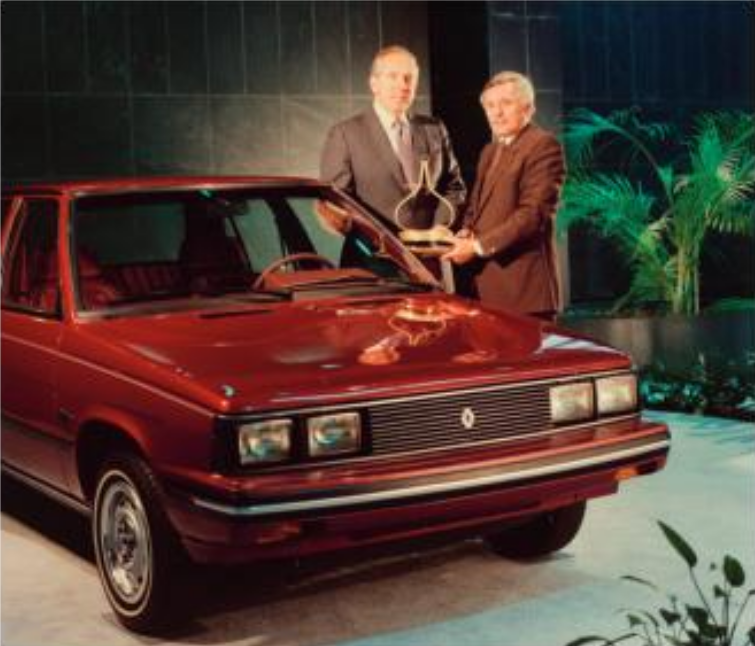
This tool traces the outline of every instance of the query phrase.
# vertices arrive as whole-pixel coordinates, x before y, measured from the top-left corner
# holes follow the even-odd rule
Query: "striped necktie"
[[[400,120],[393,123],[393,127],[396,134],[395,138],[397,155],[405,178],[409,184],[414,185],[417,183],[418,175],[417,160],[412,146],[411,133],[409,125]]]

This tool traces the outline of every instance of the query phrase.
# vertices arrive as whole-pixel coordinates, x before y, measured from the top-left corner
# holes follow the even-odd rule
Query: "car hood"
[[[267,305],[231,305],[198,311],[90,320],[79,325],[79,354],[91,353],[89,359],[170,392],[222,412],[248,412],[266,409],[314,406],[377,397],[385,397],[606,370],[629,366],[629,360],[624,354],[540,321],[481,307],[478,303],[438,294],[405,297],[357,298],[337,301],[312,301]]]

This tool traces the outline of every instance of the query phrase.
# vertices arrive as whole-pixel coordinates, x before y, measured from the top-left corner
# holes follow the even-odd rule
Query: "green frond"
[[[665,188],[668,194],[672,194],[674,191],[675,182],[676,178],[673,166],[667,165],[658,167],[658,176]]]
[[[579,108],[574,110],[569,114],[566,126],[563,131],[562,138],[566,152],[569,167],[577,168],[589,164],[594,155],[593,146],[598,138],[610,133],[624,137],[628,134],[625,130],[623,124],[627,122],[626,111],[618,111],[604,116],[587,109]]]
[[[636,239],[650,222],[652,209],[655,201],[653,197],[643,192],[641,187],[634,187],[629,180],[621,176],[596,173],[589,177],[578,177],[569,179],[564,187],[559,217],[569,224],[580,221],[586,221],[602,235],[608,237],[616,237],[629,236],[632,240]]]
[[[618,246],[632,274],[630,289],[616,305],[646,301],[665,302],[676,312],[696,312],[699,305],[699,270],[705,240],[711,231],[741,235],[755,235],[755,117],[742,112],[715,112],[702,115],[696,120],[694,133],[687,139],[686,158],[656,159],[656,151],[669,152],[655,145],[674,136],[673,127],[662,123],[643,123],[638,108],[628,108],[604,116],[587,110],[574,110],[565,128],[564,140],[570,159],[569,174],[563,193],[557,224],[561,233],[577,222],[585,223],[600,236],[612,239]],[[602,164],[605,158],[615,172],[605,173]],[[614,154],[604,158],[603,154],[610,148]],[[623,175],[616,172],[621,163]]]

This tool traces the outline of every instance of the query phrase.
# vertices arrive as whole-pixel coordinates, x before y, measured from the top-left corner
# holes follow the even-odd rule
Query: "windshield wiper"
[[[434,290],[435,286],[430,284],[424,283],[411,282],[407,280],[398,278],[371,277],[361,276],[342,276],[329,279],[321,279],[314,281],[304,281],[287,285],[286,288],[292,291],[301,291],[316,290],[326,288],[332,288],[336,289],[358,287],[371,287],[397,289],[424,292]]]
[[[171,291],[155,291],[144,294],[128,295],[111,300],[107,306],[117,306],[160,301],[200,298],[215,299],[226,297],[234,301],[249,302],[266,302],[291,299],[291,292],[282,290],[251,290],[242,291],[237,288],[231,289],[214,289]]]
[[[287,300],[291,300],[291,293],[289,290],[273,289],[256,289],[245,292],[235,293],[233,295],[234,300],[245,302],[254,301],[266,301]]]

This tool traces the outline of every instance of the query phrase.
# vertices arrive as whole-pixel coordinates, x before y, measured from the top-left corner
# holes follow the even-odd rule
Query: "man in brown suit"
[[[413,54],[402,46],[390,46],[379,51],[373,61],[369,81],[374,100],[372,106],[352,117],[334,125],[329,132],[321,152],[320,178],[347,192],[378,215],[396,231],[397,226],[393,211],[417,184],[421,160],[427,160],[431,179],[440,193],[458,209],[466,198],[466,188],[444,124],[434,117],[411,113],[419,76],[419,67]],[[430,228],[435,222],[437,199],[417,203],[412,213],[400,222],[405,226],[415,228]]]
[[[555,243],[554,223],[557,204],[565,174],[563,150],[553,135],[530,122],[535,112],[534,89],[528,78],[516,72],[500,72],[483,87],[481,102],[493,134],[493,142],[485,146],[480,156],[475,184],[454,247],[444,258],[468,267],[478,297],[483,303],[553,321],[560,307],[559,280]]]

